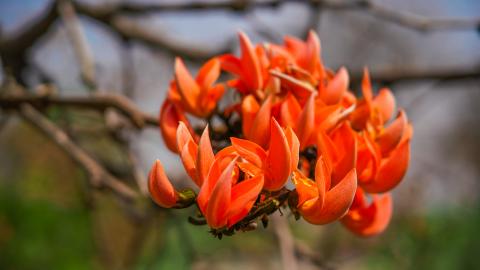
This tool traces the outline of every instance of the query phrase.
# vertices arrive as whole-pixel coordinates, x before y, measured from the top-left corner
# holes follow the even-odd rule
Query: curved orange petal
[[[327,190],[330,185],[330,173],[321,155],[317,160],[315,168],[315,180],[316,188],[311,180],[307,178],[302,180],[302,185],[296,184],[297,192],[299,195],[299,210],[303,217],[307,220],[312,220],[317,219],[319,215],[323,214],[322,210],[325,205],[325,201]],[[294,174],[296,178],[294,183],[298,181],[298,175]],[[313,194],[315,196],[313,200],[312,198]]]
[[[325,195],[328,190],[326,189],[330,187],[331,183],[330,172],[322,156],[320,156],[317,160],[315,168],[315,180],[317,185],[318,191],[318,197],[319,209],[323,208],[325,200]]]
[[[323,156],[323,158],[330,172],[332,172],[334,163],[340,158],[335,145],[334,143],[328,135],[323,131],[319,131],[317,135],[317,156]],[[330,187],[331,186],[327,186],[327,191]]]
[[[325,199],[323,207],[321,211],[317,212],[313,215],[309,215],[303,216],[305,220],[310,223],[319,225],[324,224],[330,223],[343,217],[347,212],[353,200],[357,186],[357,181],[356,172],[353,168],[339,183],[326,193]]]
[[[391,91],[387,88],[382,88],[379,92],[377,96],[373,99],[373,105],[378,109],[382,116],[382,119],[383,123],[384,123],[391,119],[392,116],[394,112],[396,103],[395,98]]]
[[[356,165],[358,177],[359,184],[367,183],[374,180],[380,165],[381,154],[379,150],[375,147],[374,143],[365,131],[359,137],[363,145],[359,149],[357,155],[357,161]]]
[[[180,121],[187,121],[183,111],[177,106],[173,103],[168,100],[165,100],[162,106],[160,113],[160,130],[165,143],[169,150],[173,152],[179,152],[176,141],[177,128]]]
[[[314,128],[315,120],[315,105],[314,101],[315,97],[314,94],[311,94],[295,126],[295,133],[298,135],[301,149],[306,147]]]
[[[243,98],[241,105],[242,125],[242,131],[245,136],[248,137],[253,125],[253,123],[257,114],[260,109],[260,106],[253,95],[247,95],[247,96]]]
[[[323,100],[325,104],[330,105],[339,103],[343,96],[347,92],[349,81],[349,76],[347,71],[345,67],[341,67],[339,70],[323,90],[319,92],[319,97]]]
[[[198,85],[189,72],[180,57],[176,57],[175,62],[175,79],[178,87],[177,88],[179,93],[182,97],[183,103],[188,111],[193,112],[197,109],[196,108],[197,100],[200,94],[200,89]]]
[[[257,167],[262,168],[264,160],[266,159],[267,155],[264,149],[257,144],[248,140],[240,139],[233,137],[230,138],[232,145],[240,156]]]
[[[268,145],[268,139],[270,135],[270,123],[272,103],[272,98],[270,95],[264,102],[256,115],[250,130],[246,131],[249,133],[243,134],[249,139],[255,142],[261,146],[264,147]]]
[[[316,33],[312,30],[310,30],[307,37],[306,46],[306,52],[304,61],[304,68],[312,73],[314,72],[319,62],[320,56],[320,52],[321,48],[320,41]]]
[[[198,148],[196,144],[192,141],[188,141],[184,146],[181,151],[180,156],[182,163],[186,172],[197,185],[197,186],[201,186],[201,183],[199,178],[198,177],[197,169],[196,164],[196,158],[198,154]]]
[[[405,141],[398,146],[390,155],[388,158],[382,160],[378,173],[374,181],[364,185],[363,187],[367,192],[372,193],[382,193],[390,190],[400,183],[406,172],[408,165],[410,157],[410,141]]]
[[[207,222],[211,228],[221,228],[227,225],[227,218],[228,210],[230,206],[231,196],[231,190],[233,175],[232,175],[236,161],[235,158],[227,167],[222,173],[219,177],[211,193],[207,206],[205,215]]]
[[[231,194],[231,202],[228,211],[228,227],[230,227],[239,221],[246,216],[252,207],[262,189],[264,183],[264,179],[263,175],[260,175],[247,179],[239,183],[232,187]]]
[[[372,202],[369,206],[364,205],[355,207],[352,204],[352,207],[348,213],[341,221],[344,226],[355,234],[363,236],[371,236],[379,234],[385,230],[391,218],[392,212],[392,199],[390,193],[379,195],[374,195],[372,198]],[[357,192],[356,196],[362,196],[361,200],[365,200],[365,195],[361,192]]]
[[[401,109],[397,117],[380,135],[377,139],[378,145],[379,145],[383,155],[385,156],[397,146],[400,142],[408,123],[406,115],[404,111]]]
[[[166,208],[170,208],[172,207],[177,203],[178,195],[165,173],[162,165],[160,161],[156,160],[151,169],[149,174],[148,185],[149,192],[153,200],[160,206]]]
[[[298,138],[291,127],[288,127],[285,132],[285,135],[287,139],[288,144],[290,148],[291,162],[291,169],[293,170],[297,168],[298,167],[299,159],[299,154],[300,144]]]
[[[252,92],[261,88],[263,84],[263,80],[261,72],[259,60],[256,55],[255,50],[250,40],[246,34],[240,31],[238,34],[239,35],[241,52],[241,59],[243,72],[246,78],[243,78]]]
[[[189,142],[195,142],[191,134],[189,129],[186,124],[182,121],[177,123],[178,127],[177,125],[176,135],[177,147],[178,151],[181,152],[185,145]]]
[[[207,89],[211,87],[218,78],[220,74],[220,61],[218,58],[214,57],[205,63],[200,69],[197,75],[196,80],[197,84],[199,85],[201,89]]]
[[[221,64],[221,69],[228,72],[232,73],[240,77],[241,77],[243,73],[240,59],[235,56],[231,54],[227,54],[220,56],[219,60]]]
[[[318,189],[316,183],[309,178],[304,175],[300,170],[294,170],[292,176],[292,181],[296,187],[296,191],[298,195],[298,201],[297,206],[300,210],[305,209],[303,211],[311,209],[316,206],[316,201],[318,198]],[[312,212],[320,211],[321,207],[319,208],[315,208]]]
[[[338,161],[334,164],[332,176],[332,187],[345,176],[351,169],[355,167],[356,163],[357,155],[357,141],[354,132],[348,124],[344,124],[332,133],[334,143],[337,147],[337,151],[340,155]]]
[[[297,59],[302,57],[302,55],[305,51],[306,47],[305,43],[301,40],[291,36],[285,36],[284,39],[284,45],[287,50],[293,57]]]
[[[283,187],[291,173],[291,157],[290,148],[287,139],[283,130],[278,123],[273,117],[271,120],[270,144],[265,164],[266,177],[265,182],[265,189],[270,191],[274,191],[278,190]]]
[[[237,162],[237,166],[238,166],[240,170],[250,177],[254,177],[259,175],[263,175],[264,173],[262,168],[256,166],[251,163],[247,162]]]
[[[197,184],[200,188],[208,176],[210,168],[213,163],[215,158],[211,145],[208,129],[208,124],[204,130],[200,139],[198,146],[196,168],[197,166]]]
[[[296,98],[289,92],[288,92],[286,97],[281,106],[281,120],[282,126],[294,126],[296,123],[301,113],[301,107]]]
[[[366,102],[368,108],[371,112],[372,105],[373,95],[370,77],[368,69],[365,66],[362,82],[362,92],[364,99]]]

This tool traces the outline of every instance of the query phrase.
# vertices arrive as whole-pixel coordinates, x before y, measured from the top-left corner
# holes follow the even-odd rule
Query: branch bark
[[[149,115],[143,112],[132,102],[127,98],[121,95],[109,94],[97,94],[84,97],[82,96],[70,97],[50,96],[30,95],[0,96],[0,108],[7,109],[15,109],[24,104],[29,104],[37,108],[44,108],[50,106],[57,106],[92,109],[102,111],[106,110],[108,108],[113,108],[117,110],[125,116],[138,128],[142,128],[147,125],[152,126],[158,126],[159,122],[157,117]]]
[[[58,10],[66,29],[67,34],[74,49],[78,63],[80,67],[81,75],[83,81],[88,86],[90,90],[96,89],[95,66],[94,58],[90,47],[87,41],[83,30],[72,3],[68,0],[58,0]]]
[[[131,201],[137,198],[137,192],[109,173],[100,165],[87,153],[73,142],[66,133],[45,117],[32,106],[27,104],[20,105],[19,113],[25,120],[34,126],[54,142],[67,153],[71,158],[85,169],[88,173],[91,185],[98,188],[106,187],[125,200]]]

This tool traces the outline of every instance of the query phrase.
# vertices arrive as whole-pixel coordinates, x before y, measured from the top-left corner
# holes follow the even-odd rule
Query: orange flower
[[[263,185],[263,175],[260,175],[239,181],[239,177],[238,170],[235,170],[236,166],[237,158],[233,158],[225,167],[224,156],[219,156],[213,163],[208,176],[200,191],[197,201],[200,209],[204,215],[210,227],[216,229],[232,226],[242,219],[248,214],[259,194]]]
[[[179,198],[178,192],[176,191],[167,177],[165,173],[162,165],[160,161],[156,160],[151,169],[149,174],[148,185],[149,191],[152,198],[156,203],[162,207],[166,208],[170,208],[176,205]]]
[[[291,209],[303,216],[306,221],[315,224],[326,224],[340,219],[347,228],[357,234],[367,236],[378,234],[386,228],[391,217],[392,201],[389,191],[399,184],[406,172],[410,157],[410,141],[414,131],[404,111],[400,108],[396,117],[392,119],[397,110],[394,95],[385,87],[374,95],[368,72],[365,68],[361,89],[363,97],[357,99],[349,87],[349,74],[344,66],[335,72],[324,67],[320,55],[320,42],[315,32],[309,31],[306,41],[287,36],[282,44],[253,44],[243,32],[239,33],[241,57],[229,54],[213,58],[203,65],[194,80],[179,57],[175,62],[175,80],[171,82],[167,100],[163,104],[160,114],[160,127],[168,148],[178,153],[187,173],[200,190],[197,200],[198,207],[215,236],[229,235],[236,230],[243,229],[256,217],[270,214],[288,202]],[[184,194],[174,190],[158,161],[150,173],[149,186],[152,197],[159,205],[166,207],[181,207]],[[235,75],[226,85],[235,90],[239,100],[214,111],[224,92],[224,84],[215,84],[222,70]],[[208,124],[199,138],[190,125],[185,113],[193,114]],[[291,177],[296,189],[290,191],[286,181]],[[216,148],[225,147],[217,152],[212,151],[212,143]],[[211,143],[209,130],[215,132]]]
[[[265,182],[264,189],[271,191],[275,191],[281,189],[285,184],[293,169],[298,165],[299,145],[298,140],[294,132],[289,127],[285,133],[276,120],[271,118],[269,147],[267,152],[257,144],[251,141],[235,138],[231,138],[232,146],[236,151],[246,162],[238,164],[242,170],[249,175],[253,176],[261,174],[265,174]]]
[[[292,179],[296,187],[298,198],[298,210],[305,220],[313,224],[326,224],[339,219],[346,214],[353,200],[357,186],[356,172],[354,167],[336,184],[332,184],[332,173],[327,164],[321,155],[316,163],[315,172],[315,182],[306,177],[297,169],[294,173]]]
[[[400,183],[407,170],[410,157],[410,141],[413,131],[411,124],[409,124],[404,112],[400,111],[397,118],[387,127],[381,129],[379,133],[370,133],[366,132],[361,135],[361,145],[359,148],[357,166],[359,174],[359,183],[365,190],[371,193],[382,193],[390,190]],[[371,136],[376,136],[376,139],[372,139]]]
[[[224,86],[220,84],[213,85],[220,75],[220,62],[218,58],[213,58],[202,66],[196,78],[194,79],[189,72],[181,59],[178,56],[175,60],[175,80],[176,84],[172,85],[169,92],[169,98],[175,103],[181,104],[182,108],[186,111],[198,117],[205,117],[211,114],[211,113],[216,106],[219,99],[223,96],[224,90]]]
[[[370,205],[367,201],[367,197],[361,188],[358,188],[353,202],[347,214],[341,221],[344,226],[354,233],[363,236],[371,236],[376,235],[384,231],[388,225],[392,214],[392,199],[390,194],[388,193],[380,195],[372,195]]]
[[[272,106],[272,98],[268,97],[261,106],[258,103],[253,95],[247,95],[243,100],[241,105],[242,123],[242,128],[245,138],[254,142],[262,146],[268,146],[268,141],[270,129],[270,122]]]
[[[292,55],[299,67],[312,74],[312,76],[317,76],[323,74],[323,67],[320,58],[320,50],[321,48],[319,39],[317,35],[314,31],[310,30],[308,34],[306,42],[290,36],[286,36],[284,40],[284,45],[287,51]]]
[[[211,145],[208,130],[208,126],[205,128],[198,145],[194,140],[187,126],[181,121],[178,126],[176,138],[177,138],[177,148],[179,149],[179,153],[186,172],[197,185],[197,186],[201,187],[207,176],[214,159],[214,154]]]
[[[255,48],[246,34],[240,31],[238,34],[240,42],[241,54],[240,58],[230,54],[227,54],[220,57],[222,69],[238,76],[238,79],[231,82],[230,84],[236,87],[241,93],[245,94],[254,93],[258,90],[262,90],[264,82],[261,59],[264,52],[260,47]]]
[[[183,111],[179,106],[167,99],[163,103],[160,113],[160,127],[161,133],[165,143],[169,150],[173,152],[178,152],[176,141],[177,128],[179,122],[184,122],[188,129],[192,130],[188,120],[185,115]]]
[[[370,123],[374,127],[378,127],[386,123],[393,116],[395,105],[395,100],[393,95],[389,89],[385,88],[381,89],[376,97],[373,97],[373,93],[370,80],[370,77],[367,69],[365,67],[362,85],[363,100],[358,101],[355,111],[351,115],[350,119],[354,128],[358,130],[361,130],[366,128],[367,123]]]

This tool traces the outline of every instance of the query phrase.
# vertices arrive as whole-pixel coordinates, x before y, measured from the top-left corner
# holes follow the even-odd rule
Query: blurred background
[[[368,66],[377,89],[382,86],[390,87],[397,98],[397,104],[405,109],[415,128],[410,168],[403,182],[394,191],[394,216],[386,232],[376,237],[365,239],[354,236],[336,223],[325,226],[314,226],[288,216],[288,222],[218,240],[209,234],[206,226],[192,226],[186,220],[193,210],[165,211],[153,207],[147,198],[130,202],[120,198],[113,187],[95,188],[92,175],[53,141],[46,131],[30,123],[39,115],[65,131],[75,145],[95,160],[113,177],[131,189],[145,191],[145,176],[153,159],[160,158],[168,170],[168,174],[181,187],[186,178],[178,158],[166,150],[154,120],[135,128],[125,117],[110,109],[86,110],[80,106],[35,106],[40,111],[25,111],[20,108],[0,105],[0,269],[282,269],[282,261],[278,235],[291,229],[298,269],[479,269],[480,238],[477,232],[480,227],[480,113],[480,1],[470,0],[280,1],[224,1],[84,0],[80,1],[0,0],[0,52],[2,64],[0,79],[3,85],[0,98],[13,91],[39,95],[54,94],[63,97],[86,97],[93,91],[127,96],[147,115],[157,116],[172,75],[174,56],[183,56],[191,70],[196,70],[204,60],[216,54],[232,51],[238,53],[237,30],[245,31],[254,42],[282,42],[283,35],[292,35],[303,39],[310,28],[316,30],[321,38],[323,63],[335,70],[346,65],[352,80],[352,89],[357,89],[362,67]],[[12,91],[12,79],[18,83]]]

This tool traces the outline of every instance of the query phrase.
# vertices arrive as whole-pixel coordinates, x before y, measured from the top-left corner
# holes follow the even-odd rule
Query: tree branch
[[[81,75],[83,81],[88,86],[90,90],[94,90],[96,88],[95,71],[95,63],[91,49],[87,41],[83,30],[72,3],[68,0],[58,0],[58,10],[66,29],[67,34],[74,49],[78,63],[80,67]]]
[[[319,7],[321,9],[346,10],[363,10],[378,18],[410,28],[421,31],[438,30],[477,30],[480,26],[480,17],[468,18],[430,18],[405,11],[402,11],[388,7],[371,0],[354,0],[350,1],[344,0],[272,0],[258,1],[234,0],[232,1],[208,2],[178,2],[147,4],[135,4],[131,2],[122,2],[117,4],[107,5],[98,8],[98,12],[114,14],[124,13],[137,14],[157,12],[176,11],[220,10],[229,10],[237,12],[244,12],[256,8],[276,8],[285,3],[301,3],[308,4]]]
[[[29,104],[37,108],[42,108],[50,106],[74,107],[98,110],[103,111],[109,108],[113,108],[119,111],[125,116],[138,128],[142,128],[146,125],[154,126],[158,126],[159,123],[158,118],[147,114],[141,111],[137,106],[124,96],[112,94],[97,94],[86,97],[79,96],[75,97],[46,96],[32,95],[0,96],[0,108],[7,109],[17,109],[23,104]]]
[[[82,149],[75,144],[68,136],[65,132],[64,132],[52,122],[45,117],[33,107],[27,104],[23,104],[19,109],[21,116],[28,122],[37,128],[54,142],[67,153],[68,153],[71,158],[85,169],[89,175],[90,184],[98,188],[105,187],[113,191],[115,194],[128,201],[134,200],[137,196],[138,193],[109,173]]]

